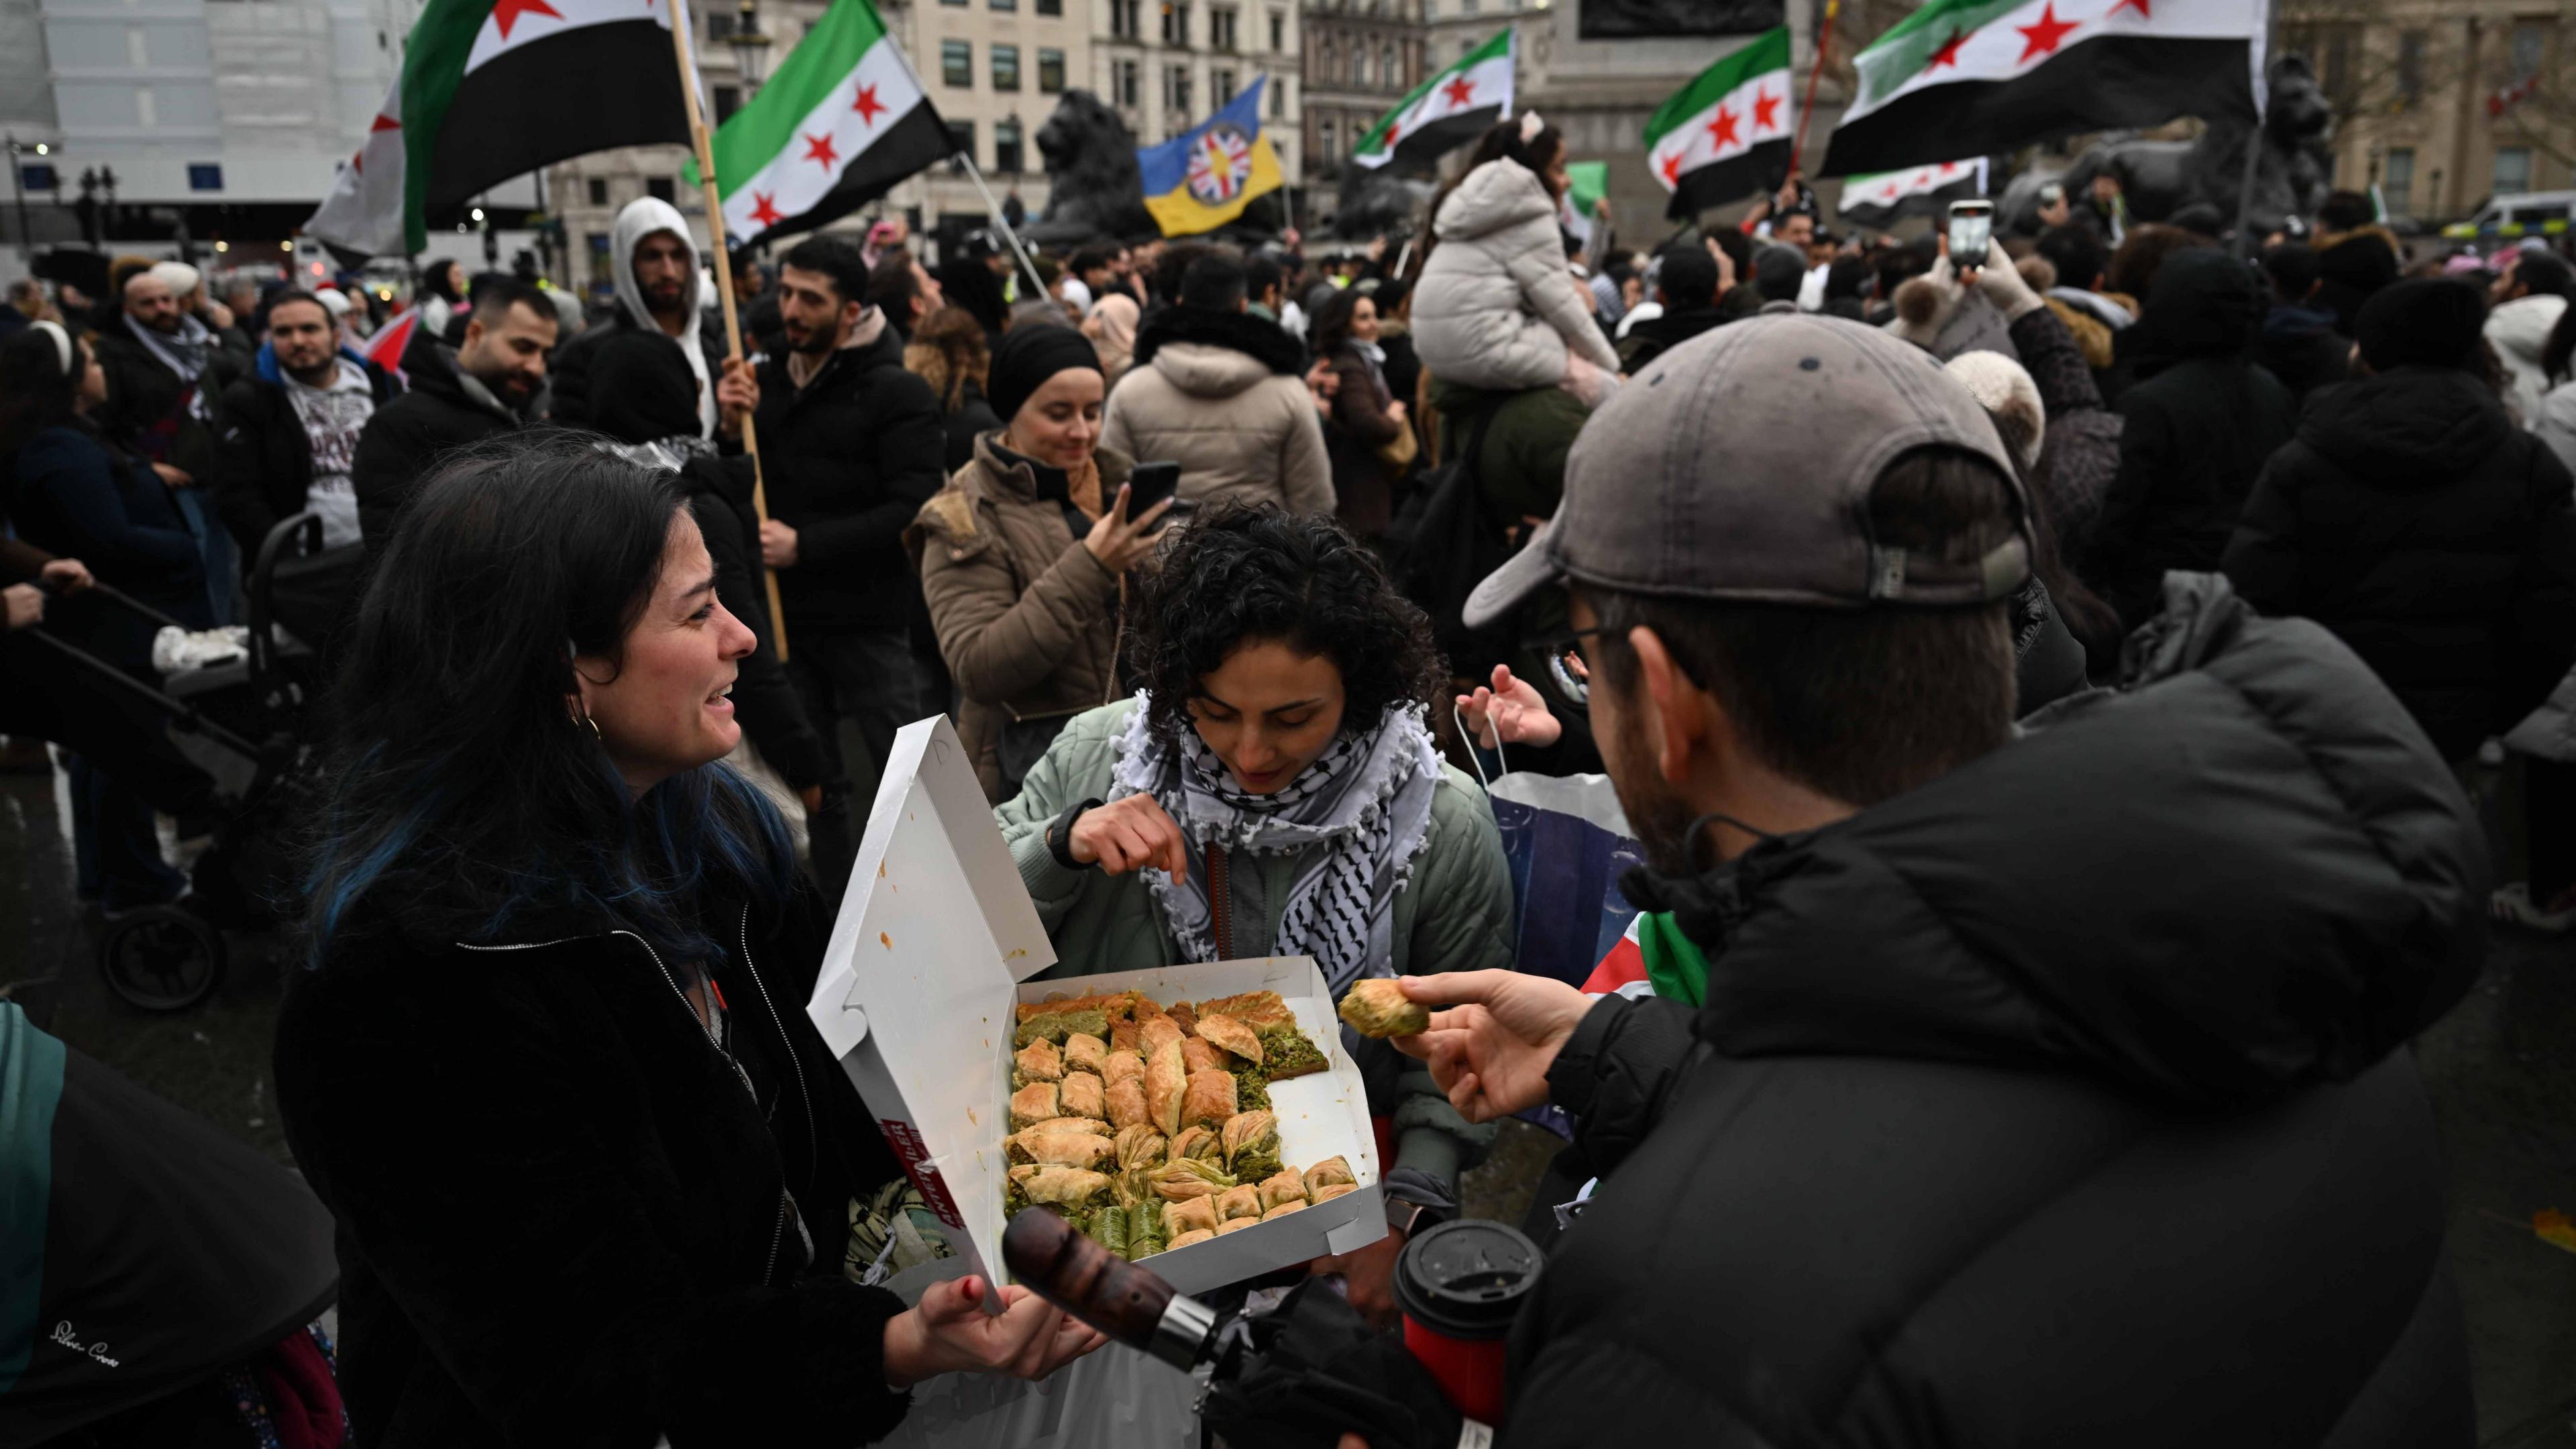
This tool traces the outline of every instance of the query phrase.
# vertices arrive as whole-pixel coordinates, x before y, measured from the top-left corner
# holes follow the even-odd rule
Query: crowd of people
[[[432,267],[397,366],[362,356],[345,296],[288,286],[218,304],[192,267],[133,259],[87,316],[23,291],[0,353],[9,615],[149,678],[149,635],[83,592],[106,583],[197,629],[232,621],[249,567],[287,519],[319,517],[306,642],[328,671],[295,813],[297,971],[277,1035],[277,1089],[298,1164],[338,1222],[346,1401],[357,1444],[866,1442],[894,1430],[913,1384],[958,1369],[1044,1378],[1101,1340],[1023,1288],[965,1278],[909,1306],[863,1274],[901,1169],[803,1011],[896,730],[951,714],[1065,976],[1266,954],[1312,956],[1332,987],[1394,975],[1431,1025],[1391,1044],[1347,1036],[1382,1135],[1388,1236],[1305,1266],[1383,1327],[1405,1241],[1448,1216],[1502,1116],[1556,1106],[1573,1135],[1529,1226],[1552,1260],[1513,1337],[1505,1442],[2467,1444],[2467,1350],[2445,1270],[2439,1146],[2405,1045],[2470,988],[2491,919],[2554,933],[2576,924],[2576,275],[2542,245],[2415,261],[2349,192],[2259,250],[2058,188],[2033,231],[1964,266],[1942,238],[1837,238],[1794,178],[1741,224],[1595,258],[1559,228],[1566,140],[1529,116],[1484,135],[1405,241],[1312,260],[1293,245],[1151,240],[1031,258],[990,237],[930,266],[899,222],[806,238],[736,272],[742,355],[684,218],[650,199],[620,216],[597,316],[524,279]],[[1637,842],[1652,990],[1598,995],[1515,970],[1514,894],[1483,777],[1606,773]],[[84,889],[113,915],[181,896],[155,817],[205,822],[215,793],[140,709],[13,637],[0,727],[70,751]],[[2497,886],[2465,777],[2501,766],[2524,878]],[[541,1346],[525,1330],[568,1304],[589,1327]]]

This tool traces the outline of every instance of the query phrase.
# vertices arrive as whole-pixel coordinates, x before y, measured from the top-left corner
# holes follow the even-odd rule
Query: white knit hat
[[[2025,472],[2037,468],[2046,423],[2045,410],[2033,379],[2016,360],[1994,351],[1973,350],[1961,353],[1944,364],[1946,370],[1973,394],[1981,406],[1990,414],[2020,422],[2021,445],[2016,452]]]
[[[150,269],[151,275],[165,284],[174,297],[185,298],[198,288],[203,277],[197,267],[175,260],[158,262]]]

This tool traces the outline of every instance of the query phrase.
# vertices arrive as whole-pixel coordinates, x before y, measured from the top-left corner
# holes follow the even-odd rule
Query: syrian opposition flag
[[[416,253],[426,245],[426,208],[463,202],[496,184],[567,158],[618,146],[690,141],[670,24],[684,0],[430,0],[410,33],[401,74],[358,150],[304,230],[344,250],[373,255]]]
[[[2259,118],[2268,0],[1931,0],[1854,57],[1858,94],[1833,134],[1821,176],[1892,171],[1965,155],[2002,154],[2027,144],[2078,132],[2159,125],[2183,116]]]
[[[886,194],[894,185],[950,155],[954,147],[943,123],[870,0],[835,0],[755,98],[718,128],[712,145],[727,232],[746,244],[826,224]],[[699,185],[694,160],[684,169],[688,185]]]
[[[1838,207],[1840,219],[1854,225],[1884,228],[1909,215],[1940,215],[1952,201],[1984,197],[1988,189],[1988,160],[1982,157],[1971,161],[1950,161],[1897,172],[1846,178]]]
[[[1789,29],[1780,25],[1713,64],[1661,105],[1643,132],[1653,175],[1672,195],[1667,217],[1679,220],[1767,189],[1786,174],[1793,127]]]
[[[1360,140],[1351,161],[1372,169],[1397,161],[1406,169],[1430,170],[1447,151],[1472,141],[1512,110],[1516,30],[1506,29],[1411,91]]]

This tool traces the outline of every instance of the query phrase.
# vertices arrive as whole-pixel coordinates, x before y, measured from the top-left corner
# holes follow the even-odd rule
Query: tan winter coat
[[[1243,313],[1171,306],[1150,318],[1138,334],[1135,363],[1110,395],[1103,420],[1102,445],[1140,462],[1179,462],[1178,497],[1204,506],[1221,500],[1279,504],[1294,513],[1332,513],[1337,503],[1320,417],[1303,381],[1303,349],[1274,323]]]
[[[1073,715],[1116,698],[1115,656],[1119,623],[1119,581],[1086,548],[1056,501],[1037,497],[1034,473],[1024,461],[1006,465],[994,452],[998,430],[975,439],[975,454],[921,510],[906,534],[941,651],[961,696],[959,733],[989,797],[998,798],[1002,781],[997,746],[1006,722]],[[1130,458],[1103,445],[1095,453],[1105,496],[1112,497],[1130,473]]]

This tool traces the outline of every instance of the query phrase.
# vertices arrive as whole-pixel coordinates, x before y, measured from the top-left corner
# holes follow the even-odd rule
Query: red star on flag
[[[870,84],[858,88],[855,99],[853,109],[862,116],[863,124],[872,128],[875,117],[888,108],[876,98],[876,85]]]
[[[1474,84],[1466,74],[1459,74],[1442,87],[1443,96],[1454,109],[1464,109],[1474,97]]]
[[[1924,68],[1926,72],[1944,65],[1956,67],[1960,49],[1968,33],[1954,28],[1948,40],[1931,55]]]
[[[400,129],[400,122],[380,113],[374,118],[370,128],[370,137],[377,133]],[[353,168],[363,176],[363,144],[361,151],[353,155]]]
[[[1706,128],[1710,134],[1712,147],[1719,149],[1740,144],[1738,125],[1741,119],[1740,115],[1721,105],[1714,120]]]
[[[561,14],[544,0],[495,0],[491,15],[505,43],[510,39],[513,26],[522,16],[532,14],[561,19]]]
[[[1884,200],[1893,201],[1899,190],[1895,184],[1891,183],[1882,188],[1881,195]]]
[[[1660,172],[1668,186],[1677,187],[1679,174],[1681,169],[1681,153],[1677,151],[1667,154],[1660,166]]]
[[[803,159],[817,161],[827,172],[837,164],[838,158],[831,136],[828,132],[821,136],[803,135],[808,149]]]
[[[2152,13],[2149,0],[2118,0],[2106,14],[2105,18],[2133,5],[2139,12],[2142,18],[2152,20]]]
[[[2052,0],[2044,8],[2042,17],[2031,26],[2014,28],[2026,37],[2026,49],[2015,64],[2025,64],[2034,58],[2054,53],[2068,34],[2080,28],[2080,23],[2059,21],[2054,15]]]
[[[1383,135],[1383,146],[1391,150],[1397,139],[1402,125],[1401,118],[1387,121]]]
[[[773,227],[784,219],[784,214],[777,209],[772,196],[754,191],[755,206],[750,219],[764,229]]]
[[[1941,164],[1939,169],[1940,175],[1946,177],[1953,174],[1959,170],[1959,163],[1955,162]]]
[[[1756,128],[1760,130],[1769,130],[1778,126],[1778,108],[1785,97],[1758,93],[1754,105]]]

